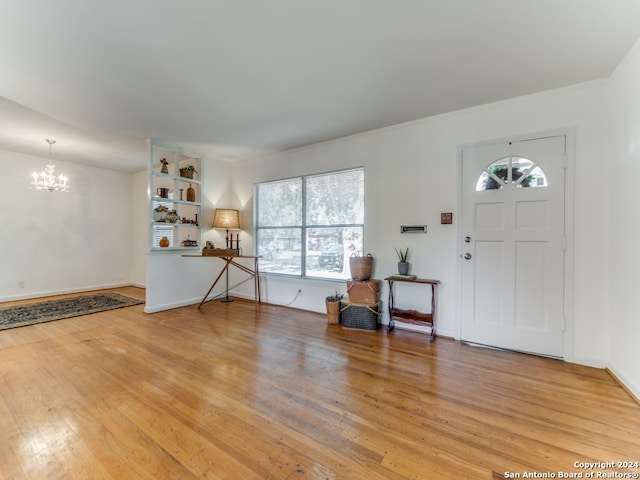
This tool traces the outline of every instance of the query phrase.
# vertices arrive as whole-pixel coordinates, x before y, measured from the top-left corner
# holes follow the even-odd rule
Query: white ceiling
[[[101,0],[0,0],[0,149],[45,156],[49,153],[45,138],[55,138],[54,158],[134,173],[146,167],[146,138],[152,137],[183,146],[230,162],[473,106],[609,76],[640,36],[640,0]]]

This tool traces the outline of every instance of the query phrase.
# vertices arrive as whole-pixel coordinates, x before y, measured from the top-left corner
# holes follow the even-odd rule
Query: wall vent
[[[405,234],[406,233],[421,233],[426,234],[427,232],[427,226],[425,225],[418,225],[404,226],[405,225],[401,226],[401,233]]]

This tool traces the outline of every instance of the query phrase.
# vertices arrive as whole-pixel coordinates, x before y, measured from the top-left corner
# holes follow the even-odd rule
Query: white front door
[[[462,216],[461,339],[470,342],[525,352],[561,357],[563,353],[564,309],[564,249],[565,135],[546,138],[462,148]]]

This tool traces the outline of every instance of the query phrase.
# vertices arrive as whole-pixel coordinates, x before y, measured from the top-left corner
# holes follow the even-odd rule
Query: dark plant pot
[[[398,273],[401,275],[408,275],[409,269],[409,263],[407,262],[398,262]]]

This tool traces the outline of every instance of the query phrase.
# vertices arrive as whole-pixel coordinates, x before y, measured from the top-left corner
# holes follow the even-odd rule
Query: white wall
[[[457,147],[464,144],[570,127],[576,127],[575,206],[575,303],[569,360],[596,366],[605,366],[608,355],[609,326],[607,321],[609,300],[608,278],[609,170],[601,168],[603,158],[607,158],[608,146],[605,111],[606,82],[602,81],[538,94],[444,115],[295,150],[234,166],[232,172],[234,191],[242,201],[247,219],[252,217],[252,186],[256,182],[358,166],[365,166],[365,251],[374,255],[374,278],[383,278],[397,269],[394,247],[410,247],[412,272],[424,277],[438,279],[442,282],[439,300],[439,330],[442,334],[459,337],[457,278],[459,266],[458,239],[459,202]],[[266,300],[272,303],[290,303],[299,287],[304,292],[291,306],[323,312],[324,296],[334,290],[333,283],[267,277],[264,283]],[[398,228],[403,224],[428,224],[428,235],[401,235]],[[454,212],[454,225],[440,225],[440,212]],[[386,288],[381,297],[386,301]]]
[[[603,159],[601,168],[611,171],[611,217],[610,234],[611,268],[610,272],[611,286],[611,297],[610,308],[606,316],[610,323],[610,349],[609,368],[640,399],[640,306],[638,302],[640,262],[640,216],[638,212],[638,183],[640,173],[640,41],[613,75],[611,87],[611,110],[610,117],[613,121],[612,135],[613,143],[612,155]]]
[[[144,171],[132,175],[132,179],[131,196],[132,200],[131,207],[131,268],[132,272],[131,277],[132,284],[141,287],[146,287],[147,271],[147,261],[149,226],[149,195],[148,197],[149,174],[145,169]]]
[[[1,223],[0,246],[2,261],[0,268],[0,301],[96,289],[130,284],[132,279],[131,262],[131,175],[54,160],[57,172],[65,173],[70,179],[70,190],[66,193],[31,190],[29,186],[31,173],[43,171],[48,159],[4,151],[0,151],[0,202],[4,207],[4,218]],[[19,282],[24,282],[24,288],[19,287]]]

